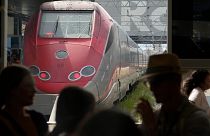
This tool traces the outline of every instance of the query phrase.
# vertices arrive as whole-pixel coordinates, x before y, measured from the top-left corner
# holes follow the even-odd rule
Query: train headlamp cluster
[[[39,76],[38,77],[42,80],[49,80],[51,78],[50,74],[46,71],[40,71]]]
[[[90,66],[86,66],[82,68],[80,72],[82,76],[83,75],[84,77],[88,77],[93,75],[94,73],[95,75],[95,68],[94,67],[89,65]]]
[[[70,81],[74,81],[79,80],[82,76],[85,77],[89,77],[95,74],[95,68],[93,66],[89,65],[88,66],[84,66],[80,71],[74,71],[69,74],[68,78]]]
[[[31,72],[33,76],[39,76],[37,75],[41,72],[40,71],[39,67],[38,67],[34,65],[33,65],[29,67],[29,69]]]
[[[89,77],[95,74],[96,71],[94,67],[90,65],[86,65],[88,66],[84,66],[80,71],[75,71],[71,72],[68,76],[68,80],[72,81],[76,81],[80,79],[82,77]],[[30,66],[29,68],[33,76],[38,76],[39,78],[40,79],[45,81],[50,80],[51,77],[49,72],[45,71],[41,71],[39,67],[34,65]]]
[[[60,50],[56,52],[56,58],[59,59],[64,59],[68,57],[68,52],[64,50]]]
[[[34,65],[33,65],[29,67],[29,69],[31,72],[33,76],[38,76],[41,80],[45,80],[46,81],[50,79],[51,77],[49,73],[50,72],[45,71],[41,71],[40,68]]]
[[[82,77],[81,76],[80,72],[76,71],[72,72],[71,72],[68,77],[69,80],[74,81],[78,80]]]

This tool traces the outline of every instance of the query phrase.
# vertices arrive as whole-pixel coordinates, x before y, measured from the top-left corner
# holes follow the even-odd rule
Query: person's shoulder
[[[44,118],[44,115],[40,112],[33,110],[26,110],[27,113],[33,118],[33,117],[37,117]]]
[[[189,117],[194,119],[198,118],[196,119],[202,119],[200,118],[206,119],[210,121],[209,118],[209,117],[205,111],[201,109],[200,109],[198,110],[197,110],[190,115]]]
[[[33,110],[26,110],[26,111],[30,116],[36,127],[38,132],[40,135],[44,135],[48,133],[48,125],[46,120],[43,114],[37,111]]]
[[[184,134],[187,136],[197,136],[199,134],[201,136],[210,136],[210,121],[208,116],[205,112],[201,110],[196,110],[198,111],[193,112],[189,117],[184,120],[186,120],[183,127]]]
[[[193,89],[190,95],[196,95],[200,93],[201,92],[203,91],[198,87],[197,87]]]
[[[40,116],[44,117],[45,116],[41,113],[37,111],[33,110],[26,110],[26,112],[32,116]]]
[[[181,110],[181,117],[184,118],[190,118],[192,116],[199,116],[197,117],[201,116],[201,117],[205,116],[206,112],[205,114],[205,111],[198,107],[193,103],[189,101],[186,97],[183,97],[183,101],[181,107],[182,107]]]
[[[202,128],[202,127],[205,128],[209,128],[210,130],[210,119],[206,112],[204,110],[197,108],[197,109],[190,113],[186,119],[184,120],[186,120],[186,124],[188,124],[192,127],[194,126]]]
[[[42,124],[47,124],[47,122],[43,114],[37,111],[33,110],[26,110],[26,112],[30,115],[32,119],[35,123],[42,122],[44,123]]]

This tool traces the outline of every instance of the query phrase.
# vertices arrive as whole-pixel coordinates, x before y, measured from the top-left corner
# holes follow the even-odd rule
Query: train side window
[[[106,53],[109,49],[113,43],[114,35],[115,37],[114,32],[114,27],[112,26],[110,31],[108,40],[105,52]]]
[[[94,29],[93,27],[94,31],[93,36],[97,37],[98,36],[100,31],[99,32],[101,24],[100,18],[100,14],[96,9],[95,11],[95,17],[94,18],[95,20],[94,25]]]

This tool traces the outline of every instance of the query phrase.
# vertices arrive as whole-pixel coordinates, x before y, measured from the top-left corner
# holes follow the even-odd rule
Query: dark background
[[[173,0],[172,3],[172,52],[176,54],[182,59],[210,59],[210,0],[184,0],[186,1],[180,0]]]

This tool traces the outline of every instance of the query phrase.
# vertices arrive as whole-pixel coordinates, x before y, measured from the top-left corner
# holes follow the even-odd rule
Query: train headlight
[[[71,72],[68,77],[69,80],[74,81],[78,80],[82,77],[81,76],[80,72],[76,71],[72,72]]]
[[[46,71],[42,71],[39,73],[39,77],[41,80],[45,80],[45,81],[50,79],[51,78],[49,73]]]
[[[39,67],[38,67],[34,65],[33,65],[29,67],[29,69],[31,72],[33,76],[37,76],[38,75],[40,71]]]
[[[89,65],[84,67],[83,67],[80,72],[82,76],[87,77],[91,76],[95,74],[95,68],[93,66]]]
[[[56,52],[56,58],[59,59],[64,59],[68,57],[68,52],[64,50],[60,50]]]

